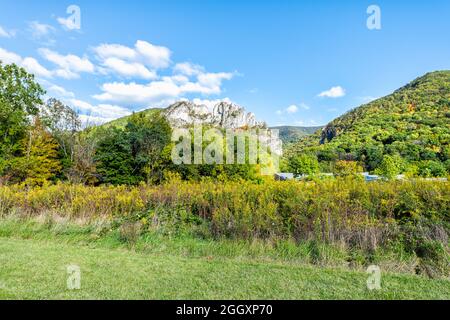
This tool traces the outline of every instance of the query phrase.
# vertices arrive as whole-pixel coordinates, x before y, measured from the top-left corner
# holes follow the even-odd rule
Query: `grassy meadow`
[[[189,238],[165,239],[149,236],[134,247],[123,244],[118,234],[95,236],[90,229],[76,227],[46,226],[39,223],[19,223],[13,220],[1,222],[0,260],[2,264],[0,271],[0,299],[7,299],[450,299],[450,281],[443,279],[428,279],[424,277],[390,272],[382,273],[381,290],[369,291],[366,286],[367,274],[362,271],[350,270],[340,267],[317,267],[306,264],[307,250],[298,249],[290,254],[280,249],[268,249],[257,243],[247,246],[237,242],[213,242]],[[68,290],[66,286],[66,267],[72,263],[81,267],[81,290]]]

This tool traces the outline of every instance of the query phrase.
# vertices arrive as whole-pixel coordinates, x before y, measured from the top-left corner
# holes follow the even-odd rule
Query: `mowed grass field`
[[[284,263],[255,261],[243,259],[216,257],[187,257],[177,254],[137,252],[131,249],[99,247],[60,241],[56,238],[42,239],[25,239],[21,237],[0,237],[0,299],[450,299],[450,282],[444,279],[434,280],[412,275],[382,274],[381,290],[371,291],[367,289],[366,282],[368,276],[366,273]],[[81,290],[67,290],[67,265],[77,264],[81,269]]]

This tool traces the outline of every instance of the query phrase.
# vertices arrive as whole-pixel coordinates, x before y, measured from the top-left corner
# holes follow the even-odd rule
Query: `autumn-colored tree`
[[[35,118],[33,126],[30,129],[26,137],[21,140],[20,147],[21,155],[12,160],[10,170],[12,174],[11,177],[13,182],[23,182],[27,185],[41,185],[55,176],[61,169],[61,165],[58,159],[58,144],[48,131],[45,130],[39,118]]]

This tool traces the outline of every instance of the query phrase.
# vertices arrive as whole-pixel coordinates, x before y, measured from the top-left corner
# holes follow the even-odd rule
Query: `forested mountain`
[[[331,163],[340,160],[355,160],[360,162],[366,170],[373,171],[390,162],[395,164],[399,172],[419,172],[423,176],[442,176],[446,174],[445,169],[449,170],[450,160],[450,71],[436,71],[416,79],[407,85],[397,90],[392,94],[352,110],[329,123],[322,131],[310,136],[306,137],[286,150],[286,155],[291,156],[308,153],[316,156],[325,168],[325,163]]]
[[[102,125],[102,127],[125,127],[125,126],[128,122],[129,121],[131,116],[125,116],[109,122]],[[158,112],[164,110],[160,108],[151,108],[141,111],[134,113],[136,114],[151,118],[151,117],[155,116]]]

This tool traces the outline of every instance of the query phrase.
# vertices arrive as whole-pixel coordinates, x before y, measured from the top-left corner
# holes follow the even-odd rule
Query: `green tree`
[[[450,175],[450,159],[449,159],[445,161],[444,164],[446,168],[448,175]]]
[[[130,117],[125,127],[121,129],[115,128],[108,128],[99,142],[95,155],[96,166],[101,182],[115,184],[135,184],[143,181],[153,183],[160,183],[164,178],[164,169],[170,165],[170,152],[164,152],[166,148],[171,142],[171,128],[167,121],[162,115],[158,114],[151,117],[147,117],[143,114],[135,114]]]
[[[316,156],[315,155],[301,154],[303,155],[296,156],[291,158],[289,162],[289,166],[293,173],[299,175],[313,175],[318,173],[319,171],[319,163]]]
[[[113,128],[109,128],[103,135],[96,148],[94,159],[96,163],[97,172],[100,182],[109,184],[120,185],[126,184],[128,185],[137,184],[138,182],[143,180],[136,168],[134,160],[132,156],[132,148],[127,134],[123,129]]]
[[[170,160],[170,153],[162,151],[171,143],[171,138],[172,130],[168,122],[164,116],[159,113],[147,118],[144,114],[135,114],[131,116],[128,123],[124,129],[128,136],[131,146],[132,157],[134,157],[135,169],[147,182],[154,183],[160,183],[164,178],[163,172],[165,168]]]
[[[37,115],[39,110],[38,106],[42,104],[41,96],[46,92],[34,81],[34,76],[28,73],[23,69],[14,64],[10,65],[3,65],[0,61],[0,171],[7,166],[7,162],[19,151],[20,146],[20,142],[26,135],[31,116]]]
[[[384,155],[381,163],[375,171],[375,173],[384,177],[390,180],[393,179],[399,174],[403,171],[404,165],[404,160],[398,155],[391,156],[389,155]]]
[[[442,162],[431,160],[427,160],[429,161],[421,161],[419,164],[419,175],[423,177],[445,177],[447,174],[446,166]]]
[[[373,145],[366,148],[366,157],[365,162],[369,171],[371,171],[378,167],[383,160],[383,155],[384,149],[383,145]]]

